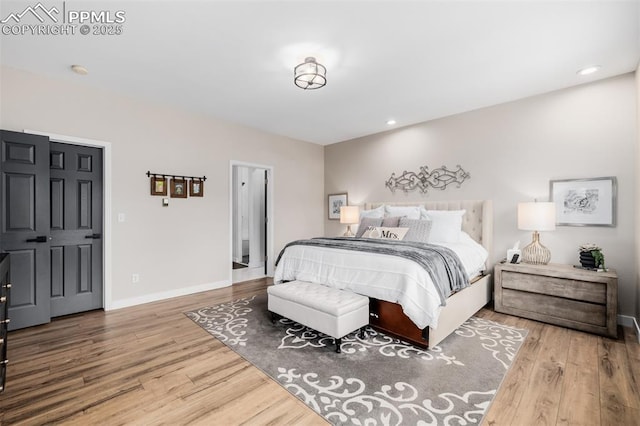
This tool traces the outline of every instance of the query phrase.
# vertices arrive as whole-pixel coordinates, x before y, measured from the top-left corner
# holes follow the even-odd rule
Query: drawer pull
[[[12,285],[9,283],[7,283],[4,287],[8,289],[12,288]]]
[[[7,301],[7,297],[6,296],[2,296],[1,298],[0,296],[0,303],[5,303]]]
[[[370,316],[375,318],[379,318],[379,315],[375,313],[370,313]]]
[[[8,364],[9,360],[8,362],[8,359],[4,359],[6,360],[1,361],[0,364],[4,364],[4,365]]]
[[[11,321],[9,320],[11,319],[7,318],[4,320],[0,321],[0,324],[7,324]]]
[[[0,338],[0,346],[4,344],[4,338]]]

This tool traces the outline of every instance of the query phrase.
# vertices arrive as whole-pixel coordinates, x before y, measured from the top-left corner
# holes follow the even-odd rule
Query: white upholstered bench
[[[349,291],[332,288],[320,284],[298,281],[292,281],[267,287],[268,297],[268,308],[270,312],[290,319],[308,327],[333,337],[336,344],[336,352],[340,353],[341,338],[358,329],[364,334],[364,328],[369,322],[369,298]]]

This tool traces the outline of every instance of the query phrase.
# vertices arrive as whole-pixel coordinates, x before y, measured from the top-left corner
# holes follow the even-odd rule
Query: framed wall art
[[[173,198],[188,198],[187,189],[187,181],[183,179],[172,178],[170,186],[170,196]]]
[[[150,180],[151,182],[151,195],[155,195],[166,196],[167,194],[167,177],[152,176]]]
[[[189,196],[194,197],[203,197],[204,185],[204,181],[197,179],[191,179],[189,182]]]
[[[347,200],[347,193],[341,193],[339,194],[332,194],[328,195],[328,219],[333,220],[340,220],[340,207],[348,205]]]
[[[616,226],[617,177],[600,177],[596,178],[558,180],[550,180],[550,200],[554,202],[556,207],[556,225],[561,226],[605,226],[612,227]]]

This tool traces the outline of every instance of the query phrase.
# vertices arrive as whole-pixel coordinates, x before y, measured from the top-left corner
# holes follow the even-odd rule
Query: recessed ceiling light
[[[596,72],[602,68],[598,65],[594,65],[592,66],[586,67],[577,71],[577,74],[581,76],[583,76],[595,73]]]
[[[390,119],[385,123],[388,125],[394,125],[396,124],[396,120],[392,119]]]
[[[72,65],[71,67],[72,71],[80,75],[86,75],[88,74],[88,70],[84,67],[80,65]]]

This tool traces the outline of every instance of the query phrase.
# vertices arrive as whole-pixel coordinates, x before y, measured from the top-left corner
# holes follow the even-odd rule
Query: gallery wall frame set
[[[195,176],[173,175],[169,174],[153,173],[148,171],[146,174],[150,179],[150,195],[155,196],[166,196],[168,192],[172,198],[204,197],[204,183],[207,179],[205,175],[201,177]],[[169,185],[166,184],[170,177]]]
[[[550,180],[550,200],[556,204],[556,226],[593,226],[616,227],[617,195],[617,177],[607,177],[555,180]]]

